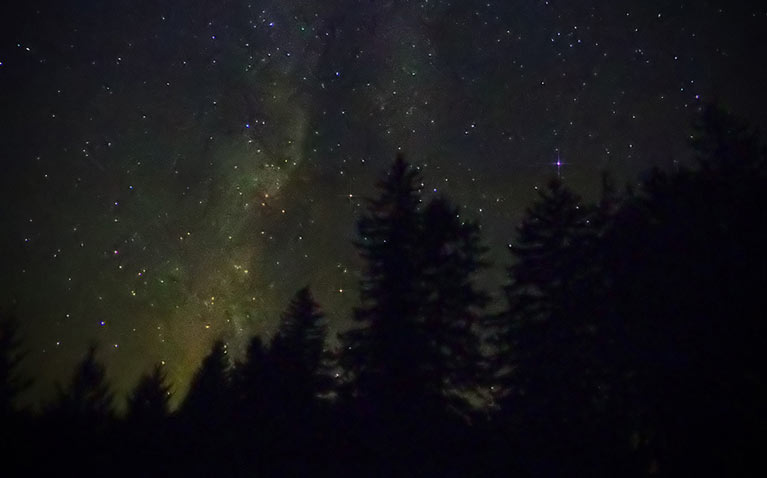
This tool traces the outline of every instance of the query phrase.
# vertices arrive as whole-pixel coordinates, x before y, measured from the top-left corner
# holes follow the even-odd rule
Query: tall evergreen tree
[[[445,198],[431,200],[424,210],[420,243],[424,293],[422,308],[423,323],[418,325],[425,329],[429,348],[428,363],[423,364],[428,370],[426,386],[433,388],[431,394],[436,398],[450,397],[453,406],[467,410],[467,393],[474,392],[481,381],[483,358],[480,351],[479,324],[489,299],[488,295],[478,288],[476,275],[487,265],[482,259],[487,249],[481,244],[479,223],[469,221],[464,222],[459,219],[459,210]]]
[[[107,380],[105,366],[96,359],[97,346],[91,345],[84,359],[78,364],[67,388],[57,386],[57,399],[49,410],[57,417],[63,419],[73,419],[86,424],[93,425],[100,424],[113,415],[113,395]]]
[[[755,133],[717,107],[708,107],[700,117],[693,142],[697,166],[668,173],[655,170],[642,184],[639,192],[622,206],[607,233],[605,267],[611,282],[610,307],[625,325],[631,405],[638,446],[663,474],[741,474],[747,460],[759,456],[750,437],[764,434],[767,424],[753,417],[765,416],[764,357],[766,330],[762,316],[761,292],[767,280],[765,269],[767,228],[761,219],[767,206],[767,162],[764,148]]]
[[[468,395],[477,384],[481,354],[477,327],[489,297],[476,286],[477,273],[485,266],[482,258],[485,248],[480,244],[478,223],[459,220],[457,208],[444,198],[437,198],[422,208],[420,175],[399,156],[388,173],[378,184],[379,197],[369,201],[367,214],[359,220],[357,246],[366,265],[361,286],[361,305],[355,311],[355,318],[360,326],[342,335],[342,367],[348,376],[344,388],[369,417],[409,425],[433,417],[446,418],[445,411],[469,412]]]
[[[167,378],[162,366],[163,365],[157,364],[152,369],[151,373],[145,374],[141,377],[136,387],[128,398],[127,417],[128,420],[135,423],[152,423],[156,424],[168,417],[170,413],[169,405],[169,401],[171,397],[171,387],[167,382]]]
[[[191,382],[190,388],[180,410],[185,419],[204,427],[214,427],[222,425],[230,410],[231,401],[230,388],[230,370],[226,344],[218,339],[212,346],[210,351],[195,374]]]
[[[501,392],[516,395],[526,395],[525,389],[538,383],[537,374],[528,368],[537,369],[554,363],[541,357],[557,351],[545,350],[552,347],[565,351],[555,341],[555,334],[573,329],[572,325],[562,321],[566,320],[567,307],[578,278],[581,247],[590,233],[588,212],[579,205],[580,199],[556,179],[550,182],[547,188],[539,193],[539,198],[527,211],[518,229],[517,239],[510,247],[515,262],[509,269],[510,284],[505,289],[508,306],[507,312],[500,317],[500,368],[508,380],[502,380]],[[552,375],[543,374],[542,380],[554,379]]]
[[[694,123],[694,134],[691,139],[691,144],[695,152],[695,159],[703,176],[713,172],[721,176],[731,173],[746,172],[763,176],[767,167],[765,146],[757,131],[740,119],[733,116],[721,107],[710,103],[703,110]]]
[[[423,369],[419,368],[428,345],[422,329],[416,327],[424,294],[422,287],[419,250],[421,183],[419,174],[406,163],[402,156],[398,156],[387,176],[378,182],[379,197],[368,201],[368,213],[358,221],[358,249],[365,263],[360,293],[361,305],[354,310],[354,318],[359,327],[342,335],[344,350],[342,365],[348,375],[347,390],[366,411],[374,416],[406,415],[406,409],[422,402],[422,385],[426,379]]]
[[[32,445],[34,432],[29,425],[29,416],[20,409],[17,402],[20,394],[30,386],[31,382],[20,375],[19,367],[24,354],[20,351],[21,343],[18,332],[18,323],[13,316],[0,313],[0,456],[4,457],[3,464],[6,470],[12,469],[16,458],[26,456],[27,448]],[[26,465],[21,458],[17,465]]]
[[[555,178],[539,194],[539,198],[527,211],[518,229],[518,236],[511,248],[515,261],[509,269],[510,284],[506,288],[508,310],[500,316],[498,382],[505,415],[512,418],[517,427],[528,432],[529,457],[538,466],[551,467],[545,473],[575,472],[574,466],[590,466],[585,464],[565,464],[565,460],[574,456],[563,448],[578,443],[586,444],[595,421],[594,407],[602,398],[604,378],[597,350],[598,344],[599,318],[592,299],[595,272],[592,265],[598,232],[593,224],[594,209],[580,205],[580,199]],[[566,454],[555,461],[549,454],[534,459],[533,454],[544,450]]]
[[[15,318],[3,315],[0,319],[0,417],[7,417],[16,410],[16,400],[19,394],[29,387],[30,381],[21,377],[18,368],[23,358],[23,354],[19,351],[21,343],[18,333],[18,324]]]
[[[288,413],[294,416],[313,409],[319,394],[328,391],[330,384],[327,365],[324,360],[325,352],[326,325],[323,314],[307,286],[298,291],[283,314],[277,333],[272,341],[268,355],[269,372],[274,378],[271,393]]]
[[[131,453],[121,453],[117,456],[121,462],[116,464],[124,474],[133,476],[145,473],[150,466],[154,473],[163,474],[173,473],[170,468],[178,469],[174,454],[181,443],[177,437],[171,435],[174,423],[170,410],[171,386],[168,382],[163,365],[157,363],[150,371],[142,375],[137,384],[127,398],[127,408],[125,418],[119,431],[119,438],[123,443],[121,449],[127,448]]]
[[[266,413],[266,398],[270,391],[270,385],[268,381],[268,374],[267,351],[260,337],[255,336],[249,341],[244,360],[236,362],[232,374],[232,384],[238,412],[243,419],[250,422],[256,421]]]
[[[115,462],[117,455],[115,448],[113,396],[107,379],[105,366],[96,358],[97,346],[91,345],[85,356],[77,365],[67,386],[56,385],[56,399],[46,407],[46,418],[43,423],[48,426],[45,434],[40,437],[41,447],[46,450],[45,459],[56,465],[60,469],[78,470],[82,474],[87,470],[91,471]],[[87,464],[82,461],[84,456],[88,457]]]

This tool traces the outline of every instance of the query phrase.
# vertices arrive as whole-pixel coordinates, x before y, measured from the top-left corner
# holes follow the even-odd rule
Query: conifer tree
[[[733,116],[720,106],[709,104],[703,110],[694,123],[694,134],[691,139],[691,144],[695,152],[695,158],[700,168],[700,176],[704,177],[712,173],[726,177],[731,174],[746,173],[761,175],[762,179],[767,172],[766,149],[757,131],[740,119]]]
[[[600,390],[599,364],[595,363],[598,325],[589,300],[590,252],[597,233],[591,224],[592,210],[580,205],[580,199],[555,178],[540,194],[538,199],[527,211],[518,229],[518,237],[510,249],[516,260],[509,270],[510,283],[506,289],[508,311],[500,316],[501,324],[499,335],[499,383],[505,411],[512,416],[538,440],[538,450],[584,437],[573,438],[585,432],[586,425],[593,416],[589,411]]]
[[[0,417],[5,417],[16,411],[16,400],[19,394],[29,387],[31,382],[21,377],[18,370],[23,356],[19,349],[21,344],[18,332],[18,324],[14,317],[3,315],[0,319]]]
[[[308,287],[304,287],[296,293],[282,317],[277,333],[272,341],[268,355],[269,373],[274,378],[272,397],[282,403],[282,407],[288,409],[289,413],[295,415],[313,409],[318,395],[328,390],[330,380],[324,359],[325,353],[326,324],[319,306],[315,301]]]
[[[74,419],[86,424],[94,425],[104,421],[113,415],[113,395],[106,377],[106,369],[96,358],[97,346],[91,345],[84,359],[77,366],[68,386],[65,388],[57,386],[57,398],[50,410],[57,417],[63,419]]]
[[[421,184],[420,175],[408,165],[402,156],[398,156],[387,175],[377,183],[379,197],[368,201],[368,213],[358,221],[358,240],[356,244],[365,263],[360,289],[360,306],[354,310],[354,318],[359,326],[342,335],[343,350],[342,365],[347,375],[346,390],[366,412],[374,416],[405,415],[407,408],[423,401],[422,385],[426,380],[423,369],[419,367],[428,348],[424,331],[416,326],[420,312],[419,305],[423,298],[419,251]]]
[[[361,285],[361,306],[355,310],[355,319],[361,326],[342,335],[342,365],[347,374],[349,391],[368,412],[383,417],[391,415],[423,419],[426,413],[442,413],[448,408],[467,410],[466,394],[476,386],[481,358],[477,326],[488,298],[476,285],[476,275],[485,266],[481,255],[486,251],[480,242],[478,224],[458,219],[458,209],[441,197],[421,207],[421,177],[399,156],[386,177],[378,183],[379,197],[369,202],[368,213],[359,220],[357,245],[366,264]]]
[[[171,397],[171,387],[167,382],[167,378],[162,366],[163,365],[157,364],[152,369],[151,373],[145,374],[141,377],[136,387],[128,398],[127,419],[132,422],[137,423],[152,423],[156,424],[167,418],[170,412],[169,407],[169,401]]]
[[[267,373],[268,375],[267,351],[260,337],[255,336],[249,341],[244,360],[236,362],[232,374],[232,384],[238,410],[246,421],[253,421],[265,414],[266,396],[270,393]]]
[[[431,201],[424,209],[420,248],[421,252],[424,296],[422,306],[422,325],[429,340],[429,363],[423,364],[427,368],[433,395],[437,398],[451,397],[452,405],[467,409],[466,393],[474,391],[481,381],[483,356],[480,351],[479,324],[489,299],[486,293],[478,288],[476,275],[487,265],[482,258],[487,249],[480,243],[480,228],[477,222],[459,220],[459,210],[443,197]]]
[[[626,373],[629,377],[632,425],[641,452],[666,474],[741,474],[747,460],[760,456],[746,437],[762,435],[767,427],[752,417],[764,416],[764,338],[767,334],[760,299],[767,276],[765,271],[767,227],[761,219],[767,206],[767,154],[757,134],[719,108],[709,105],[700,117],[693,138],[695,167],[681,167],[671,173],[655,170],[642,183],[639,191],[622,205],[606,234],[604,267],[609,277],[611,294],[607,303],[625,329]]]
[[[226,345],[223,341],[217,340],[212,346],[210,353],[204,358],[202,364],[193,377],[189,390],[181,408],[181,413],[186,419],[203,426],[220,426],[230,411],[230,383],[229,364]]]

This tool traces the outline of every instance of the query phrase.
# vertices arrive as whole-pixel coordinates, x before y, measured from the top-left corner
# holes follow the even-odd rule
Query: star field
[[[221,336],[238,351],[253,334],[270,334],[290,295],[310,283],[335,332],[350,325],[349,308],[355,303],[359,264],[353,245],[354,223],[375,180],[399,151],[420,168],[429,194],[447,193],[464,207],[465,216],[479,219],[496,266],[485,279],[492,289],[500,286],[516,222],[542,183],[554,174],[588,198],[597,194],[600,170],[609,170],[620,182],[631,181],[654,165],[671,168],[689,157],[686,134],[692,119],[706,101],[715,101],[764,126],[764,52],[767,8],[723,2],[388,1],[119,1],[34,2],[7,15],[0,50],[2,189],[2,304],[16,309],[29,350],[27,365],[38,379],[33,396],[45,396],[54,380],[64,378],[92,340],[98,342],[117,390],[126,390],[152,363],[163,362],[176,386],[183,388],[212,341]]]

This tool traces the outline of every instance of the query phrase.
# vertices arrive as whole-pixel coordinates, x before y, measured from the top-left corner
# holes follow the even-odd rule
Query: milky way
[[[587,198],[596,194],[600,171],[609,170],[621,181],[632,181],[654,164],[668,168],[686,160],[690,121],[705,101],[714,100],[763,125],[765,70],[751,58],[764,47],[765,9],[696,2],[580,2],[344,1],[166,1],[81,1],[66,5],[32,2],[27,9],[8,16],[0,52],[3,140],[2,301],[19,315],[29,352],[26,363],[39,382],[31,395],[44,397],[55,379],[64,378],[90,342],[97,341],[118,392],[126,390],[151,363],[162,361],[181,390],[213,339],[223,336],[235,351],[253,334],[269,335],[290,294],[310,283],[336,331],[347,327],[360,267],[353,248],[354,223],[375,180],[399,150],[423,172],[427,194],[448,193],[464,207],[465,216],[479,219],[497,265],[486,282],[497,288],[515,224],[540,184],[556,173]]]

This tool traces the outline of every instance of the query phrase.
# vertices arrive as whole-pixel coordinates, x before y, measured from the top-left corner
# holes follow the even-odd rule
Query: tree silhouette
[[[21,342],[18,332],[18,323],[15,317],[9,314],[3,313],[0,317],[0,454],[3,458],[2,462],[6,470],[12,470],[14,465],[23,466],[23,458],[34,440],[35,431],[27,411],[19,407],[17,401],[20,394],[30,386],[31,381],[21,376],[18,369],[24,354],[20,351]]]
[[[700,176],[704,177],[711,173],[726,177],[728,173],[747,172],[765,175],[765,147],[757,131],[749,127],[747,123],[731,115],[719,105],[709,104],[703,110],[694,123],[695,132],[691,140],[699,170]]]
[[[128,399],[127,413],[126,417],[130,422],[145,424],[157,424],[170,415],[169,402],[171,395],[171,386],[167,383],[167,379],[162,365],[156,364],[150,373],[143,375]]]
[[[43,449],[47,450],[46,459],[37,464],[43,468],[51,466],[83,471],[87,468],[104,466],[113,461],[116,455],[116,443],[113,439],[114,422],[113,395],[106,377],[106,368],[96,359],[97,345],[91,345],[83,359],[78,363],[72,376],[66,387],[56,384],[56,399],[45,407],[45,417],[41,445]],[[86,454],[89,458],[87,465],[81,460]]]
[[[268,373],[267,352],[260,337],[254,336],[248,344],[244,361],[237,361],[232,372],[232,379],[234,392],[237,403],[238,412],[242,419],[253,425],[261,421],[267,412],[267,396],[270,392],[270,385],[268,381]]]
[[[209,427],[214,428],[222,425],[231,405],[229,364],[226,345],[223,341],[217,340],[193,377],[189,390],[180,410],[186,419],[202,427]]]
[[[260,459],[262,473],[269,473],[263,464],[272,462],[274,456],[303,456],[307,458],[323,449],[328,440],[323,423],[325,408],[320,401],[319,396],[328,392],[331,382],[325,349],[326,321],[308,287],[304,287],[295,294],[281,318],[278,329],[265,356],[258,340],[252,342],[248,360],[243,367],[242,379],[253,382],[243,384],[250,401],[251,416],[255,418],[251,439],[259,446],[254,452]],[[306,474],[311,470],[310,464],[301,460],[291,463],[282,463],[279,469],[283,472]]]
[[[420,365],[424,363],[423,357],[428,349],[427,339],[416,325],[420,311],[418,306],[423,299],[419,248],[420,218],[419,214],[420,194],[420,176],[404,160],[402,156],[398,156],[386,177],[377,183],[380,197],[368,201],[368,213],[358,221],[358,240],[356,244],[365,263],[360,289],[360,306],[354,310],[354,319],[360,327],[350,330],[341,336],[344,347],[342,365],[347,375],[347,393],[368,416],[400,416],[403,423],[416,411],[408,408],[424,401],[422,386],[426,378]]]
[[[694,141],[697,169],[681,168],[671,174],[653,170],[636,195],[619,210],[606,236],[604,267],[612,285],[609,306],[625,325],[627,371],[629,375],[634,426],[639,447],[663,474],[730,473],[758,455],[751,438],[765,432],[765,421],[752,418],[765,415],[764,342],[767,332],[760,312],[762,287],[767,281],[767,273],[761,265],[767,260],[763,245],[767,239],[767,226],[759,219],[767,206],[765,153],[756,136],[720,109],[708,107],[700,119]]]
[[[119,465],[123,473],[133,476],[147,473],[148,468],[158,474],[172,474],[171,467],[178,461],[174,454],[178,452],[181,442],[171,434],[173,422],[169,404],[171,389],[162,364],[156,364],[151,371],[142,375],[136,386],[127,398],[127,408],[125,418],[118,430],[122,443],[121,447],[133,451],[127,456],[120,453],[119,458],[123,460]],[[178,466],[174,466],[174,471],[178,471]]]
[[[594,407],[604,402],[606,376],[601,352],[601,312],[595,308],[599,271],[594,268],[599,232],[593,223],[595,212],[592,207],[582,205],[580,199],[555,178],[539,194],[539,198],[527,211],[518,229],[517,239],[510,248],[516,262],[509,268],[510,283],[506,289],[508,310],[500,316],[498,351],[499,393],[505,414],[518,427],[525,430],[529,457],[538,473],[593,473],[593,469],[576,469],[571,467],[592,467],[594,463],[568,463],[577,456],[566,448],[578,442],[588,450],[599,420]],[[582,452],[577,458],[587,460]]]
[[[244,434],[236,433],[235,402],[231,384],[231,377],[227,347],[221,339],[212,344],[211,349],[192,378],[189,390],[177,413],[178,424],[176,449],[184,454],[178,458],[186,467],[183,474],[194,474],[209,476],[229,471],[237,462],[237,449],[236,444]]]
[[[0,417],[7,417],[17,410],[15,401],[20,393],[27,389],[31,384],[30,380],[23,378],[19,375],[18,368],[23,358],[23,354],[20,350],[21,342],[18,332],[18,323],[15,318],[9,315],[3,315],[0,319]]]
[[[92,345],[83,359],[77,366],[68,386],[64,388],[57,385],[57,399],[49,410],[56,416],[62,419],[74,420],[85,425],[98,425],[113,416],[113,395],[106,377],[106,368],[96,358],[97,347]]]
[[[591,233],[588,211],[580,206],[580,199],[554,178],[540,194],[539,198],[527,211],[518,229],[518,237],[510,248],[516,262],[509,268],[510,283],[506,288],[508,311],[501,319],[501,354],[504,372],[521,369],[506,376],[509,381],[502,385],[502,392],[517,396],[530,395],[529,387],[542,386],[544,381],[558,380],[552,375],[532,371],[550,365],[555,373],[562,373],[573,364],[571,358],[562,356],[568,341],[575,337],[555,337],[558,333],[574,332],[578,326],[567,322],[573,290],[579,278],[582,247]],[[553,363],[550,356],[546,361],[541,359],[553,353],[560,356],[562,363]],[[551,392],[546,394],[552,400],[560,394]]]
[[[273,398],[282,404],[282,410],[293,418],[297,418],[314,408],[319,394],[328,391],[331,383],[324,357],[324,350],[326,334],[326,326],[323,314],[314,299],[308,287],[304,287],[295,294],[287,309],[282,315],[278,331],[272,341],[268,354],[269,372],[274,379],[271,392]]]
[[[468,399],[479,382],[481,355],[477,326],[488,296],[477,288],[476,275],[484,265],[477,223],[458,221],[458,209],[441,197],[422,207],[421,177],[398,155],[388,174],[378,182],[379,197],[369,201],[367,214],[359,219],[357,247],[365,264],[360,289],[360,305],[353,316],[359,326],[341,335],[340,362],[344,375],[340,389],[341,403],[353,412],[352,435],[375,450],[370,458],[389,473],[404,473],[405,454],[418,450],[424,463],[443,463],[447,446],[457,446],[449,437],[462,426],[455,420],[455,412],[465,415],[473,411]]]
[[[430,201],[423,211],[423,222],[420,242],[424,297],[421,306],[423,323],[417,325],[424,328],[429,348],[428,363],[419,364],[427,369],[425,387],[431,388],[430,395],[438,399],[449,396],[452,406],[466,412],[468,408],[466,393],[475,391],[482,374],[481,367],[483,360],[477,328],[489,299],[488,295],[477,287],[476,276],[486,265],[482,258],[487,249],[481,245],[479,225],[475,222],[459,220],[459,210],[443,197]]]

